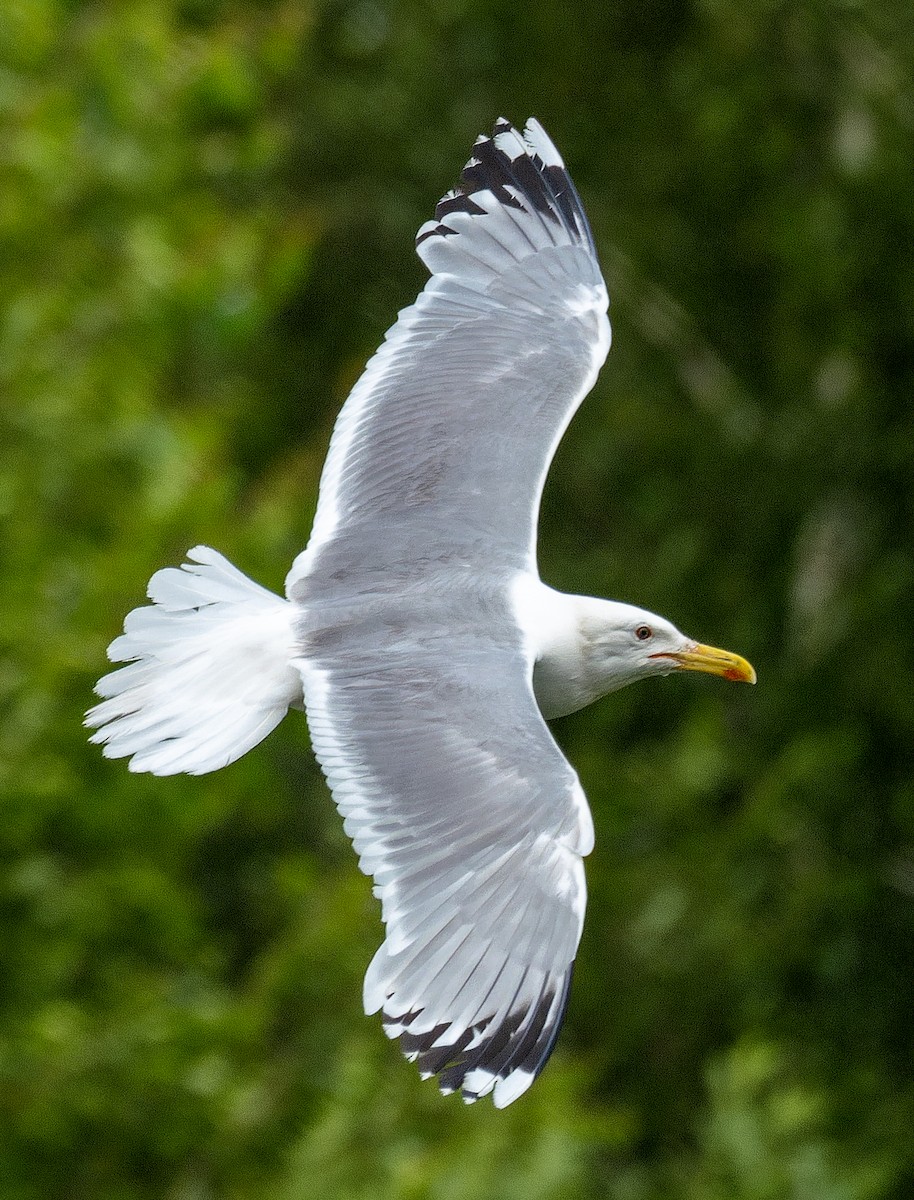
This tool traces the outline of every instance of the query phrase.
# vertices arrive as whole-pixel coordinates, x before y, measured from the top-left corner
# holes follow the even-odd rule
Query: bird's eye
[[[640,641],[645,641],[650,639],[653,635],[653,631],[649,625],[639,625],[635,630],[635,636]]]

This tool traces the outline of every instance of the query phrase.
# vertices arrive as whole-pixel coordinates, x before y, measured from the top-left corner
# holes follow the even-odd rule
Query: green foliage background
[[[901,1200],[914,1194],[914,552],[914,254],[914,8],[900,0],[716,0],[251,2],[7,0],[0,10],[0,639],[0,1193],[4,1199],[459,1200],[469,1197],[641,1200]],[[590,910],[565,1030],[549,1068],[528,1095],[504,1113],[439,1097],[360,1012],[361,976],[380,935],[377,914],[294,713],[268,742],[225,772],[195,780],[137,778],[87,745],[80,723],[109,641],[155,569],[208,542],[275,589],[306,538],[332,420],[370,352],[424,279],[411,239],[494,117],[541,118],[563,151],[591,215],[611,292],[616,345],[594,393],[561,449],[544,503],[541,564],[550,583],[645,604],[703,639],[743,651],[760,670],[756,690],[690,677],[634,687],[555,727],[593,800],[599,845],[589,864]]]

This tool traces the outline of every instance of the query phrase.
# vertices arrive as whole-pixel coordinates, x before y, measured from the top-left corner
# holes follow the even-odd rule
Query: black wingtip
[[[515,1007],[495,1026],[492,1015],[477,1021],[449,1040],[447,1036],[450,1026],[446,1021],[415,1034],[410,1028],[421,1009],[398,1017],[384,1016],[384,1025],[389,1036],[398,1036],[403,1055],[416,1065],[424,1079],[436,1076],[439,1088],[445,1096],[459,1090],[465,1102],[472,1103],[482,1095],[495,1091],[494,1101],[499,1105],[499,1092],[507,1083],[509,1096],[500,1103],[509,1103],[529,1087],[541,1072],[551,1054],[563,1022],[569,999],[573,962],[556,986],[546,987],[535,1001]]]
[[[559,153],[539,123],[532,117],[521,134],[505,117],[498,117],[490,135],[481,134],[476,140],[473,154],[464,167],[457,187],[442,198],[436,207],[434,220],[424,224],[417,235],[416,246],[433,237],[448,237],[458,232],[446,223],[456,212],[482,217],[486,215],[485,207],[473,201],[473,196],[484,191],[491,193],[502,207],[534,213],[542,220],[564,227],[571,241],[585,243],[593,250],[593,239],[581,202]]]

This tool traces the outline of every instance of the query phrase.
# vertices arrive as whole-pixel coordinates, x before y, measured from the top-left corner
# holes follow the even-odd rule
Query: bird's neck
[[[529,575],[515,586],[514,600],[517,616],[532,646],[534,655],[533,688],[538,705],[545,719],[563,716],[587,706],[629,680],[608,678],[595,661],[587,631],[593,608],[606,603],[589,597],[567,594],[555,590]]]

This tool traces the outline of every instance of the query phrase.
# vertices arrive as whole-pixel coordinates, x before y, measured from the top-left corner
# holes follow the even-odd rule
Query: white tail
[[[94,690],[104,699],[87,713],[86,725],[97,729],[90,741],[104,745],[103,753],[110,758],[130,756],[130,769],[159,775],[208,773],[235,761],[273,731],[290,706],[302,704],[302,678],[291,662],[294,656],[293,605],[251,581],[216,551],[199,545],[188,552],[188,563],[158,571],[150,580],[147,594],[154,604],[131,611],[125,619],[124,632],[107,649],[110,660],[129,664],[101,678]]]

